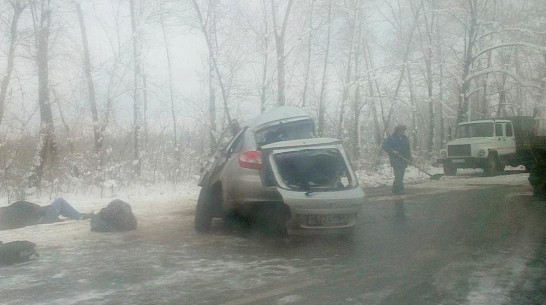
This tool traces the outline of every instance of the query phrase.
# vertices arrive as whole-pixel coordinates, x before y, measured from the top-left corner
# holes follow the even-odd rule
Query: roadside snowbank
[[[374,171],[368,171],[360,170],[355,173],[359,181],[361,186],[368,187],[375,187],[392,184],[394,180],[394,173],[393,168],[387,165],[382,165],[384,166]],[[412,166],[407,168],[404,180],[405,184],[414,184],[426,182],[431,177]],[[465,176],[478,175],[484,172],[480,169],[459,169],[457,173],[458,176]],[[443,170],[441,167],[423,166],[426,171],[431,174],[443,174]],[[512,167],[507,166],[504,171],[523,171],[526,169],[522,166]]]
[[[194,181],[188,181],[177,185],[167,184],[145,186],[141,185],[119,188],[115,186],[109,189],[107,193],[101,195],[100,190],[96,188],[84,191],[75,191],[67,193],[60,192],[52,193],[46,193],[45,191],[28,194],[26,200],[41,205],[48,205],[55,199],[61,197],[65,199],[80,212],[97,212],[104,207],[111,201],[115,199],[120,199],[130,203],[134,210],[142,212],[158,210],[158,204],[169,202],[178,201],[182,203],[193,202],[198,197],[199,188]],[[8,205],[14,201],[4,197],[0,199],[0,206]]]

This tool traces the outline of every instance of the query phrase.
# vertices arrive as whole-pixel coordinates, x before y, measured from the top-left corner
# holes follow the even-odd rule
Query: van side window
[[[511,137],[513,136],[512,123],[507,123],[505,127],[506,129],[506,135],[507,137]]]
[[[495,125],[495,136],[499,137],[504,136],[503,129],[503,124],[498,123],[496,124]]]

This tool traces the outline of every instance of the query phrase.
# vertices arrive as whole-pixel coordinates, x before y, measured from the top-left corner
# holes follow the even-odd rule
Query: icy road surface
[[[131,200],[139,223],[138,231],[118,234],[89,232],[89,221],[70,221],[0,232],[0,241],[29,240],[36,243],[41,258],[30,263],[0,268],[0,304],[378,304],[546,304],[546,203],[533,199],[527,180],[528,174],[513,172],[506,175],[488,178],[474,174],[407,186],[407,195],[396,197],[390,195],[387,187],[368,189],[370,203],[363,208],[358,226],[352,240],[304,237],[277,239],[265,236],[258,232],[242,235],[215,221],[213,233],[200,235],[193,231],[193,216],[194,200]]]

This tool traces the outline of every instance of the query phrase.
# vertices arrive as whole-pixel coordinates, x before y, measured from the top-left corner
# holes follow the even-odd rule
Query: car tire
[[[500,167],[497,156],[494,154],[490,154],[487,159],[486,166],[484,169],[484,172],[489,176],[494,176],[498,174]]]
[[[197,203],[195,215],[195,230],[202,233],[210,231],[211,227],[212,220],[214,215],[214,202],[215,192],[208,188],[203,187],[200,192]]]
[[[443,166],[444,174],[447,176],[456,176],[457,172],[457,167],[454,166],[450,164],[444,164]]]

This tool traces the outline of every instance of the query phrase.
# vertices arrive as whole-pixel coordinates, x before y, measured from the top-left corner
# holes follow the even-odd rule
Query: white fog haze
[[[0,304],[529,304],[545,304],[546,300],[546,37],[546,0],[0,0]],[[104,212],[127,214],[120,231],[98,221]],[[17,248],[16,259],[24,257],[24,264],[6,262],[14,258],[9,247],[30,247],[40,253],[39,258]],[[334,239],[321,238],[332,230]],[[26,214],[32,221],[20,221]]]

